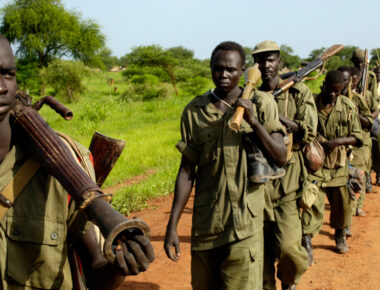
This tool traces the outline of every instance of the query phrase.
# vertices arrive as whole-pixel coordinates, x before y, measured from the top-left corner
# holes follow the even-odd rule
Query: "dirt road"
[[[297,288],[298,290],[307,289],[380,289],[380,188],[374,185],[374,193],[367,194],[364,211],[368,214],[364,217],[353,217],[352,237],[347,240],[350,250],[347,254],[341,255],[333,251],[335,243],[333,237],[334,231],[328,226],[329,206],[326,205],[325,222],[319,235],[313,239],[315,263],[303,276]],[[193,198],[190,199],[181,218],[178,230],[181,243],[181,260],[176,263],[171,261],[167,258],[163,249],[163,241],[172,201],[172,195],[153,200],[149,203],[151,208],[135,214],[148,223],[152,231],[152,240],[155,250],[156,259],[147,272],[134,276],[127,277],[125,283],[118,290],[153,289],[171,290],[184,289],[191,289],[190,282],[190,233]]]

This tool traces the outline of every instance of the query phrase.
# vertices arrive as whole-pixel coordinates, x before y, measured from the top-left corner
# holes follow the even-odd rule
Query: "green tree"
[[[105,37],[101,32],[98,24],[91,20],[82,20],[80,14],[76,12],[66,10],[60,0],[14,0],[1,10],[2,21],[0,25],[0,32],[8,38],[12,43],[16,44],[18,57],[26,59],[37,59],[39,68],[46,67],[53,59],[60,58],[64,56],[83,61],[87,65],[99,65],[100,61],[98,54],[100,50],[104,45]]]
[[[298,55],[294,55],[294,50],[289,46],[285,44],[281,45],[280,47],[281,61],[284,67],[286,67],[289,69],[295,69],[299,68],[301,64],[301,60],[299,56]]]
[[[145,67],[143,66],[152,67],[159,67],[169,76],[171,80],[177,96],[178,92],[176,85],[175,75],[174,70],[178,64],[179,60],[175,58],[171,52],[167,50],[164,50],[161,46],[157,45],[151,45],[149,46],[140,46],[133,48],[131,52],[123,57],[122,58],[122,62],[127,65],[134,66],[138,66]]]
[[[112,51],[109,48],[105,47],[100,51],[101,52],[97,55],[99,56],[102,63],[108,69],[110,69],[117,65],[120,65],[120,61],[118,57],[112,55]]]

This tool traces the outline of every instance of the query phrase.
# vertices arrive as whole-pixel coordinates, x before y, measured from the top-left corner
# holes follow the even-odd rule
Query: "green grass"
[[[70,121],[66,121],[48,107],[41,108],[41,113],[52,127],[69,135],[74,139],[88,147],[94,132],[98,131],[109,136],[126,141],[125,149],[116,164],[106,181],[104,186],[109,186],[117,184],[128,178],[145,173],[149,169],[153,169],[156,173],[148,177],[139,184],[120,189],[114,196],[113,205],[121,212],[127,214],[131,211],[144,207],[147,199],[158,196],[163,196],[173,191],[176,173],[179,165],[180,155],[175,147],[180,138],[180,116],[184,107],[193,97],[180,90],[179,96],[175,96],[174,92],[170,98],[136,102],[128,102],[122,96],[128,93],[128,84],[123,80],[121,73],[95,72],[85,82],[88,90],[80,96],[79,102],[64,104],[74,112],[74,118]],[[115,94],[107,83],[108,78],[113,78],[118,89]]]

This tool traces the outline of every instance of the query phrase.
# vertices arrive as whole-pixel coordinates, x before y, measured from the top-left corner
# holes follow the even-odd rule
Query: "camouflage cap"
[[[259,43],[255,46],[255,47],[251,54],[253,55],[258,54],[263,52],[276,51],[280,52],[280,49],[277,43],[273,41],[267,40],[264,41]]]
[[[352,59],[356,58],[360,59],[364,59],[365,54],[364,50],[360,49],[355,49],[352,54],[351,60]]]

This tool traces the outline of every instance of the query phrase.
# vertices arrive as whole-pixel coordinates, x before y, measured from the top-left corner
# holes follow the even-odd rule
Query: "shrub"
[[[78,101],[79,99],[79,95],[85,91],[85,86],[81,80],[88,74],[87,68],[80,62],[60,60],[54,60],[48,67],[41,70],[41,74],[42,78],[46,80],[46,84],[52,87],[54,91],[53,94],[58,97],[60,97],[69,102]]]
[[[186,83],[185,81],[182,85],[181,88],[186,92],[194,96],[199,95],[205,93],[203,92],[209,88],[210,88],[212,82],[208,79],[203,77],[197,76],[198,77],[189,78]]]

